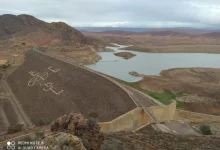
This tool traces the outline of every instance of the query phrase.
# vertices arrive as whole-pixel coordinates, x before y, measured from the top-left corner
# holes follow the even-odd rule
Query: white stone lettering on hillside
[[[61,94],[64,90],[59,90],[61,91],[57,92],[53,89],[53,83],[47,82],[48,83],[44,84],[43,91],[51,91],[55,94],[57,95]]]
[[[33,86],[39,84],[41,85],[44,81],[45,80],[48,78],[48,72],[41,73],[34,71],[30,71],[32,72],[28,72],[31,74],[32,78],[29,80],[28,85],[29,86]]]
[[[31,87],[39,85],[41,88],[42,86],[42,90],[46,92],[51,91],[55,94],[58,95],[62,93],[63,92],[65,91],[63,90],[56,90],[58,89],[54,88],[53,83],[44,81],[49,77],[49,76],[48,72],[44,72],[42,73],[35,71],[30,71],[29,73],[32,77],[28,82],[28,87]],[[47,68],[54,73],[56,73],[61,70],[59,68],[53,69],[52,69],[51,65],[50,67]]]
[[[53,69],[53,67],[51,66],[49,66],[48,69],[49,70],[53,72],[54,73],[56,73],[60,71],[60,69],[59,68]]]

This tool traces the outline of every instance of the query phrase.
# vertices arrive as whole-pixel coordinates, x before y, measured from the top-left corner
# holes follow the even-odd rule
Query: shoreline
[[[134,51],[138,52],[155,53],[193,53],[198,54],[196,53],[213,54],[220,54],[220,45],[171,45],[169,46],[156,46],[142,47],[134,46],[118,47],[118,50]],[[199,46],[195,48],[194,46]],[[204,48],[206,49],[201,49]],[[207,50],[208,49],[210,50]]]

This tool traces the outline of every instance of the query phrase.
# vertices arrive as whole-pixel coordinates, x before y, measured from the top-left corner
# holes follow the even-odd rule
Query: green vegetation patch
[[[184,96],[184,94],[180,93],[165,93],[149,92],[145,92],[145,93],[159,101],[164,104],[167,105],[172,103],[172,100],[175,100],[176,98]],[[177,108],[183,108],[183,103],[178,101],[177,102]]]
[[[21,124],[16,124],[16,125],[8,127],[8,129],[7,133],[9,134],[18,133],[16,132],[21,132],[22,130],[23,125]]]
[[[200,131],[201,131],[203,135],[212,135],[211,128],[210,130],[210,125],[204,125],[204,124],[200,126]]]
[[[152,97],[157,100],[166,105],[168,105],[172,103],[172,100],[176,100],[176,98],[180,97],[185,96],[184,94],[180,93],[165,93],[151,92],[144,90],[140,88],[139,82],[127,82],[110,76],[110,77],[123,84],[129,86],[138,90]],[[177,101],[176,107],[180,109],[182,109],[184,107],[184,103],[179,101]]]

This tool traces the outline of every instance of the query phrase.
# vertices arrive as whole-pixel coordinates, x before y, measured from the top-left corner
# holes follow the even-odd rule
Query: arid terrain
[[[208,137],[186,136],[182,136],[170,134],[159,132],[154,130],[149,126],[135,133],[126,132],[112,133],[105,135],[105,139],[104,143],[102,147],[107,147],[106,150],[109,149],[128,150],[126,149],[133,150],[137,150],[141,149],[148,150],[196,150],[218,150],[220,146],[219,143],[218,145],[220,139],[216,137]]]
[[[94,51],[97,50],[101,51],[105,50],[102,45],[99,41],[85,36],[80,32],[67,24],[62,22],[58,22],[48,23],[29,15],[11,15],[7,14],[5,15],[0,15],[0,78],[3,79],[0,84],[1,102],[1,129],[7,130],[8,126],[14,126],[18,123],[22,123],[21,116],[17,116],[18,112],[15,112],[15,108],[19,107],[21,111],[23,107],[31,110],[33,105],[25,105],[22,107],[20,107],[18,102],[16,105],[12,105],[12,99],[15,99],[9,96],[14,94],[12,93],[6,92],[5,84],[3,80],[12,72],[16,69],[23,64],[26,58],[26,53],[34,47],[39,46],[47,50],[46,52],[52,55],[58,56],[65,60],[68,60],[73,63],[78,65],[82,65],[98,61],[101,57]],[[35,113],[39,111],[41,107],[39,107]],[[39,117],[35,118],[37,119],[39,124]],[[28,119],[27,114],[26,116],[26,122]],[[36,67],[37,66],[35,61],[34,63]],[[20,78],[23,75],[19,75]],[[40,120],[41,124],[43,120]],[[19,81],[18,77],[16,80]],[[38,96],[40,94],[36,93]]]
[[[41,137],[49,146],[55,146],[51,149],[63,149],[74,148],[82,150],[107,150],[112,149],[125,150],[129,149],[134,150],[144,149],[149,150],[172,150],[187,149],[216,150],[220,148],[218,136],[201,136],[201,131],[197,131],[199,136],[186,136],[160,132],[153,129],[150,124],[160,124],[152,110],[168,109],[168,112],[177,104],[172,105],[173,107],[168,107],[156,102],[156,100],[144,94],[152,92],[159,93],[177,94],[176,100],[183,105],[182,109],[209,114],[220,115],[219,87],[220,81],[220,69],[200,68],[186,69],[172,69],[162,71],[160,76],[149,76],[140,74],[136,72],[131,72],[130,74],[143,77],[143,79],[137,83],[131,83],[141,91],[147,93],[142,93],[130,87],[119,84],[111,78],[99,73],[95,73],[80,66],[87,64],[95,63],[102,58],[96,52],[107,51],[114,51],[104,47],[111,43],[115,43],[134,46],[126,49],[148,52],[196,52],[219,53],[220,37],[218,33],[194,33],[171,31],[155,31],[138,33],[132,32],[107,31],[105,32],[85,32],[83,34],[74,28],[62,22],[56,22],[48,23],[28,15],[0,15],[0,76],[1,80],[0,87],[0,140],[4,143],[9,139],[14,137],[18,139],[28,136],[30,141],[34,136],[34,140],[41,139],[36,135],[39,129],[43,130],[47,135]],[[119,123],[125,123],[124,129],[129,130],[125,132],[105,133],[100,133],[101,125],[97,122],[106,123],[107,130],[111,131],[111,127],[115,127],[124,126]],[[134,131],[129,125],[131,124],[136,127],[135,130],[140,127],[139,120],[149,121],[145,127],[138,131]],[[115,53],[126,59],[134,57],[133,53]],[[140,116],[132,116],[140,111]],[[147,118],[140,118],[145,114]],[[169,113],[163,115],[168,116]],[[134,108],[138,110],[133,111]]]
[[[160,76],[149,76],[145,75],[143,80],[137,83],[138,84],[137,88],[144,91],[150,95],[155,95],[156,98],[158,93],[162,95],[161,99],[164,98],[162,94],[171,93],[175,93],[181,103],[181,107],[186,110],[217,115],[220,115],[220,111],[219,110],[220,106],[219,95],[219,82],[220,73],[219,69],[199,68],[187,69],[189,68],[181,69],[175,69],[165,70],[161,72]],[[216,31],[192,31],[173,29],[165,30],[161,29],[151,30],[142,32],[122,31],[102,31],[98,32],[86,31],[82,32],[87,36],[101,40],[109,46],[113,46],[109,43],[116,43],[124,45],[131,45],[133,46],[122,48],[122,49],[134,51],[148,52],[159,53],[220,53],[220,32]],[[129,74],[140,76],[139,73],[132,72]]]
[[[164,30],[160,31],[137,32],[119,31],[114,31],[92,32],[88,32],[84,31],[83,33],[88,36],[94,38],[98,39],[102,41],[107,44],[112,43],[117,43],[123,45],[132,45],[134,46],[124,48],[124,49],[129,50],[140,51],[144,52],[167,53],[180,53],[184,52],[191,53],[220,53],[219,48],[220,50],[220,36],[219,32],[209,31],[211,33],[198,33],[190,31],[185,32],[181,31]]]
[[[187,68],[183,69],[173,69],[165,70],[161,72],[160,76],[149,76],[145,75],[143,79],[139,83],[140,87],[145,90],[153,92],[164,93],[181,93],[189,96],[180,97],[179,99],[184,102],[184,109],[197,112],[212,114],[216,115],[220,115],[220,103],[219,99],[220,97],[219,93],[220,87],[219,82],[220,84],[220,69],[202,68],[192,68],[190,69]],[[187,98],[188,100],[183,101]]]
[[[166,133],[156,131],[149,125],[140,130],[136,132],[120,132],[104,134],[100,132],[100,129],[96,121],[92,118],[86,119],[80,114],[75,114],[71,113],[71,114],[61,116],[50,125],[50,131],[44,132],[41,131],[42,134],[38,131],[34,134],[32,136],[28,135],[17,140],[22,140],[29,139],[29,141],[38,140],[44,142],[44,146],[46,146],[51,149],[58,150],[66,149],[87,150],[143,150],[182,150],[220,150],[220,138],[215,136],[197,136],[191,135],[185,136]],[[6,147],[3,148],[6,149]]]
[[[110,121],[132,109],[135,108],[135,105],[126,92],[113,83],[98,75],[80,68],[41,54],[34,51],[27,52],[27,54],[25,63],[9,76],[8,81],[10,86],[25,110],[30,117],[34,124],[38,125],[41,122],[49,123],[56,118],[64,114],[72,111],[75,112],[79,112],[88,117],[91,113],[96,114],[100,121]]]
[[[65,57],[63,57],[65,60],[67,55],[71,59],[78,59],[74,63],[82,65],[84,64],[93,63],[101,58],[94,52],[96,49],[100,51],[104,50],[103,45],[99,41],[85,36],[80,32],[72,27],[62,22],[48,23],[40,20],[32,16],[26,15],[17,15],[19,16],[11,15],[1,15],[0,18],[0,59],[6,59],[12,63],[19,65],[23,60],[23,54],[35,46],[40,46],[50,48],[49,50],[52,50],[52,53]]]

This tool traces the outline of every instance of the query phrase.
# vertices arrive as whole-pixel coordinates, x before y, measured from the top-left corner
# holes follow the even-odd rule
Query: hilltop
[[[46,48],[48,53],[60,56],[64,59],[77,60],[73,63],[81,64],[81,65],[85,64],[92,63],[99,60],[101,58],[94,52],[97,50],[104,49],[100,41],[88,37],[84,35],[79,31],[74,28],[63,22],[56,22],[48,23],[44,21],[38,19],[33,16],[27,15],[13,15],[7,14],[5,15],[0,15],[0,54],[5,58],[0,58],[3,59],[7,58],[11,63],[13,63],[9,60],[16,59],[16,64],[21,64],[23,61],[23,53],[35,46],[40,46]],[[17,56],[17,58],[11,57],[12,53]],[[65,57],[68,56],[68,58]]]
[[[65,44],[77,46],[78,45],[91,45],[95,44],[96,41],[83,35],[81,32],[63,22],[56,22],[48,23],[29,15],[17,15],[19,16],[11,15],[1,15],[0,18],[0,37],[9,37],[7,38],[13,37],[18,38],[23,41],[30,45],[46,46],[53,45],[63,45]],[[32,38],[26,39],[28,38],[24,38],[25,36],[29,36],[29,38],[32,34]]]

